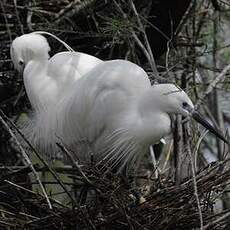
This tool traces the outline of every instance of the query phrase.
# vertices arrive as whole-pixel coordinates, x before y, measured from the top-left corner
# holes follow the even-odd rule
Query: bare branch
[[[200,106],[203,101],[208,94],[211,93],[215,86],[220,82],[224,81],[225,77],[227,73],[230,69],[230,64],[228,65],[227,65],[217,77],[211,82],[206,90],[201,97],[200,97],[195,106],[196,109]]]

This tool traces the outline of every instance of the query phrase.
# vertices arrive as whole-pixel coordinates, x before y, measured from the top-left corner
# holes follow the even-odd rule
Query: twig
[[[165,159],[162,169],[162,173],[164,173],[166,171],[166,167],[170,159],[173,145],[173,140],[171,140],[169,144],[168,148],[165,155],[166,156]]]
[[[183,142],[183,131],[181,122],[182,120],[181,114],[180,116],[179,114],[176,118],[175,124],[176,126],[174,130],[174,136],[173,134],[174,140],[174,159],[175,175],[175,179],[176,185],[179,185],[181,181],[181,166],[182,160]]]
[[[11,136],[18,146],[20,150],[20,152],[27,163],[28,165],[31,169],[38,183],[41,188],[42,192],[44,195],[48,204],[49,208],[52,209],[52,206],[49,199],[44,187],[40,180],[39,175],[36,171],[28,156],[19,142],[17,138],[8,125],[3,119],[1,115],[0,116],[0,120],[2,124],[3,124]]]
[[[28,10],[27,12],[27,16],[26,20],[27,24],[29,30],[32,31],[33,30],[32,25],[32,21],[31,23],[33,12],[32,10]],[[30,0],[28,3],[29,8],[31,8],[32,4]]]
[[[211,0],[213,6],[216,11],[221,11],[221,8],[217,0]]]
[[[82,170],[78,163],[73,157],[71,153],[67,150],[67,148],[60,143],[56,143],[59,148],[65,153],[72,163],[74,168],[77,169],[77,170],[83,178],[86,183],[92,187],[96,189],[95,190],[101,194],[101,191],[96,188],[94,184],[93,184]]]
[[[150,152],[151,158],[154,168],[154,173],[153,171],[156,180],[157,179],[159,178],[159,174],[157,162],[155,155],[155,153],[153,147],[154,146],[150,146]]]
[[[0,3],[3,14],[5,22],[5,27],[6,25],[7,32],[9,36],[10,42],[12,42],[12,37],[11,30],[10,29],[8,20],[6,14],[4,6],[2,1],[0,1]]]
[[[131,33],[135,41],[142,51],[147,59],[149,63],[155,79],[160,82],[164,82],[166,81],[164,78],[160,77],[156,67],[155,62],[150,45],[149,44],[143,25],[137,12],[134,3],[132,7],[134,11],[134,12],[137,17],[138,23],[145,40],[146,46],[147,44],[147,50],[146,48],[136,34],[137,33],[133,30],[135,29],[131,29]],[[122,15],[124,19],[128,20],[128,18],[126,14],[122,9],[118,3],[117,4],[116,0],[113,0],[113,1],[118,9]]]
[[[61,17],[68,11],[72,8],[73,8],[78,4],[82,5],[80,4],[82,4],[81,0],[75,0],[71,2],[66,6],[64,7],[66,8],[61,9],[55,16],[55,18],[59,19]]]
[[[15,11],[17,20],[18,20],[19,26],[22,34],[24,34],[24,31],[23,26],[21,22],[17,8],[17,1],[15,0],[13,0],[14,4]]]
[[[195,166],[193,158],[191,151],[190,142],[190,138],[188,134],[186,139],[185,137],[185,139],[187,148],[187,151],[189,155],[191,163],[192,175],[194,189],[194,193],[196,200],[199,214],[200,220],[200,230],[204,230],[203,223],[203,217],[202,213],[201,206],[199,198],[198,191],[196,175]],[[190,123],[186,123],[185,125],[188,131],[190,129],[189,124]]]
[[[12,182],[8,180],[5,180],[3,181],[19,189],[24,191],[25,192],[29,193],[36,196],[40,196],[40,197],[44,198],[44,196],[40,194],[36,193],[35,192],[28,189]],[[57,200],[56,200],[52,198],[49,199],[54,203],[55,203],[64,208],[68,208],[66,206]]]
[[[64,18],[70,18],[75,14],[76,14],[87,7],[89,5],[96,1],[94,0],[86,0],[83,2],[80,0],[75,0],[69,4],[57,14],[56,13],[54,23],[57,24],[61,22]]]
[[[193,154],[195,159],[194,164],[195,172],[197,172],[197,167],[198,153],[199,148],[202,141],[205,137],[209,131],[207,130],[205,130],[201,135],[198,140],[194,149],[194,150]]]
[[[216,220],[209,223],[202,228],[205,230],[209,228],[215,224],[216,224],[221,221],[229,217],[230,215],[230,210],[229,212],[217,219]]]
[[[90,181],[82,170],[77,161],[75,160],[74,159],[71,153],[67,150],[65,146],[64,146],[60,143],[56,143],[59,148],[65,153],[72,163],[74,167],[74,169],[75,167],[83,178],[84,178],[85,182],[89,184],[90,185],[92,185],[92,182]]]
[[[208,94],[211,93],[215,86],[220,82],[224,81],[225,77],[227,73],[230,69],[230,64],[228,65],[227,65],[217,77],[211,82],[206,90],[201,97],[200,97],[195,106],[196,109],[200,106],[203,101]]]
[[[135,5],[132,0],[130,0],[130,4],[133,11],[137,19],[137,22],[144,37],[145,45],[146,43],[147,52],[146,56],[148,60],[152,70],[155,75],[156,79],[159,78],[159,74],[156,67],[155,61],[153,55],[152,50],[149,43],[147,36],[145,32],[145,29],[137,11]]]
[[[76,205],[76,201],[74,200],[72,196],[63,183],[59,177],[55,172],[56,171],[52,170],[48,164],[36,150],[32,145],[25,137],[23,134],[15,125],[2,111],[1,109],[0,111],[0,116],[4,117],[10,124],[20,135],[23,139],[28,145],[31,149],[36,155],[41,162],[45,165],[53,176],[63,189],[69,197],[74,204]]]

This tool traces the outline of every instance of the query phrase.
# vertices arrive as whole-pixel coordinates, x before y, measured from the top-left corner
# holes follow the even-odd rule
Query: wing
[[[47,74],[54,79],[55,79],[59,88],[58,93],[59,94],[59,98],[62,98],[66,93],[75,81],[82,77],[84,75],[91,70],[98,64],[103,62],[103,61],[93,56],[84,53],[76,52],[62,52],[53,56],[49,61],[48,71]]]
[[[75,70],[81,77],[92,69],[97,65],[103,62],[103,61],[95,57],[94,56],[79,52],[60,52],[52,57],[49,61],[48,74],[56,78],[61,78],[63,77],[63,73],[65,73],[65,76],[69,78],[73,78],[74,74],[70,70]],[[60,73],[60,67],[62,67]]]
[[[61,102],[60,109],[57,113],[59,117],[57,119],[58,121],[62,121],[60,126],[59,135],[64,138],[68,136],[68,145],[70,145],[76,141],[83,139],[87,140],[89,142],[94,142],[106,133],[114,131],[118,126],[117,121],[121,117],[135,105],[136,99],[141,93],[151,86],[147,75],[143,69],[136,65],[130,62],[121,60],[103,62],[97,66],[77,81],[70,90],[70,94]]]

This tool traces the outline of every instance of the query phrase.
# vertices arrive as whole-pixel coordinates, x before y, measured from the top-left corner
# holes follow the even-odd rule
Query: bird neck
[[[25,68],[23,75],[24,79],[24,83],[27,94],[33,108],[38,111],[39,110],[43,109],[43,104],[39,97],[39,96],[41,93],[42,89],[41,88],[41,84],[39,83],[43,82],[47,71],[48,64],[48,60],[34,59],[36,60],[33,60],[29,61]]]
[[[36,51],[36,52],[31,49],[26,49],[25,53],[24,51],[23,54],[23,59],[25,63],[26,66],[32,61],[36,62],[41,63],[48,61],[49,57],[49,55],[47,51],[48,50],[43,50],[41,49]]]
[[[157,114],[162,112],[162,107],[160,99],[159,94],[156,94],[153,88],[154,87],[149,87],[151,88],[146,89],[139,97],[137,101],[137,104],[138,110],[142,115]]]
[[[155,93],[152,88],[148,89],[141,95],[137,104],[137,111],[139,119],[137,120],[139,120],[136,126],[136,132],[141,140],[147,144],[153,144],[157,142],[163,137],[169,134],[171,130],[171,122],[170,118],[168,114],[162,110],[161,102],[159,98],[159,95],[155,94]]]
[[[41,73],[44,73],[42,72],[47,71],[48,61],[48,59],[36,58],[34,59],[33,59],[27,62],[26,67],[25,65],[24,73],[22,74],[27,75],[29,75],[37,77],[41,76],[40,72]]]
[[[148,146],[152,145],[153,144],[158,143],[159,140],[170,133],[171,129],[171,122],[170,118],[167,113],[157,112],[157,111],[154,113],[140,113],[140,118],[136,125],[135,123],[134,129],[138,139],[144,144]]]

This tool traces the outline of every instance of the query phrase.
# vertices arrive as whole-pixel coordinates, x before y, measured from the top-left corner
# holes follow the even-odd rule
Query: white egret
[[[163,137],[169,134],[171,130],[170,115],[175,114],[180,114],[186,117],[190,114],[218,137],[227,142],[224,137],[194,111],[193,103],[184,91],[172,84],[151,85],[146,72],[140,67],[128,61],[118,60],[103,62],[97,58],[80,53],[61,53],[49,60],[48,52],[49,48],[47,41],[40,35],[28,34],[14,40],[11,50],[12,59],[17,69],[21,69],[20,65],[25,64],[24,79],[26,90],[29,98],[35,109],[35,116],[36,120],[29,129],[29,139],[37,146],[53,156],[57,152],[56,143],[61,139],[66,146],[76,152],[79,159],[85,159],[89,151],[93,153],[95,161],[111,168],[115,168],[121,171],[124,167],[131,168],[139,163],[145,153],[149,151],[150,145],[158,142]]]
[[[150,145],[158,143],[160,139],[169,134],[171,130],[171,125],[170,116],[173,114],[180,114],[186,117],[191,114],[197,120],[223,140],[227,141],[200,116],[194,109],[193,103],[184,91],[172,84],[160,84],[151,86],[147,75],[143,69],[129,61],[115,60],[98,65],[82,78],[76,81],[69,93],[61,102],[56,114],[56,121],[60,124],[57,133],[64,141],[68,146],[73,146],[82,140],[86,141],[98,161],[102,161],[112,167],[119,166],[120,170],[125,166],[132,167],[134,163],[138,164],[145,153],[149,152]]]
[[[55,55],[51,59],[49,56],[50,47],[46,39],[46,38],[41,35],[46,32],[34,32],[17,37],[12,43],[11,48],[11,57],[16,69],[21,72],[23,71],[24,83],[29,99],[33,107],[37,112],[49,108],[59,100],[72,84],[76,80],[93,68],[98,64],[102,62],[101,60],[93,56],[79,52],[61,52]],[[62,42],[70,50],[71,50],[69,46]]]

